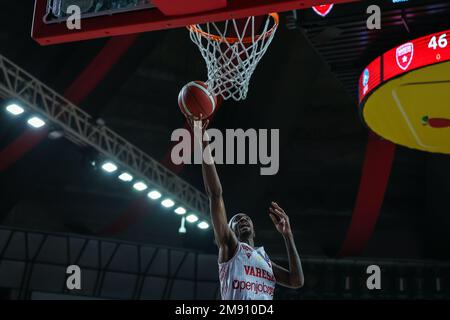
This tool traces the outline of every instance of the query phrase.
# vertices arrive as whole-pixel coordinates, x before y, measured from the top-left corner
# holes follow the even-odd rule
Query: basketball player
[[[236,214],[228,221],[222,194],[222,187],[212,157],[208,142],[204,141],[194,141],[203,145],[204,155],[208,159],[204,158],[202,166],[203,177],[206,190],[210,203],[210,210],[216,243],[219,249],[219,275],[222,300],[272,300],[276,283],[289,288],[300,288],[305,283],[300,258],[296,248],[288,216],[278,204],[273,201],[269,209],[269,215],[274,224],[276,229],[284,237],[289,263],[289,270],[282,267],[272,262],[262,247],[255,247],[254,242],[255,232],[251,218],[243,213]],[[201,128],[201,122],[187,119],[192,128],[203,130],[207,127],[208,122]],[[210,141],[206,132],[205,132],[202,140]]]

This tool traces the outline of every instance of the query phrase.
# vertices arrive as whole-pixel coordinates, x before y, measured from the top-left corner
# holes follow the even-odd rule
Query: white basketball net
[[[265,53],[271,42],[279,24],[277,13],[268,15],[262,25],[255,26],[255,17],[250,17],[240,20],[238,25],[237,20],[233,19],[220,23],[215,23],[211,22],[200,25],[194,25],[188,26],[190,33],[191,40],[198,46],[203,57],[207,65],[208,73],[208,78],[207,85],[210,92],[217,96],[221,95],[224,100],[232,98],[237,101],[245,99],[247,95],[249,83],[252,75],[257,65]],[[233,37],[228,36],[233,33]]]

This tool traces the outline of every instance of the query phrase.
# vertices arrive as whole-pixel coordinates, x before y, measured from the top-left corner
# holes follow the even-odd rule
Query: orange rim
[[[223,37],[205,32],[195,25],[190,25],[186,27],[192,32],[195,32],[199,34],[204,38],[208,38],[214,41],[219,42],[234,43],[241,42],[245,44],[252,43],[262,38],[266,38],[272,35],[275,31],[279,24],[279,17],[278,13],[271,13],[268,15],[274,19],[274,25],[267,32],[262,35],[245,37],[241,40],[236,37]]]

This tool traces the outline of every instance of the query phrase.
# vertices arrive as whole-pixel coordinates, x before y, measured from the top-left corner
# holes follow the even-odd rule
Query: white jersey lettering
[[[263,247],[253,248],[245,243],[239,242],[235,255],[228,261],[224,263],[219,263],[219,275],[221,290],[221,295],[223,300],[272,300],[274,292],[276,280],[273,274],[272,264]]]

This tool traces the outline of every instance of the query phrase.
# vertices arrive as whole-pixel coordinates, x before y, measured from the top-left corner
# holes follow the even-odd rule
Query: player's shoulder
[[[238,241],[237,241],[235,246],[230,248],[228,245],[224,245],[219,247],[219,260],[218,258],[219,265],[223,265],[232,262],[239,254],[242,250],[242,243]]]
[[[265,248],[264,250],[264,246],[258,246],[260,247],[256,247],[253,249],[261,253],[266,253]]]

